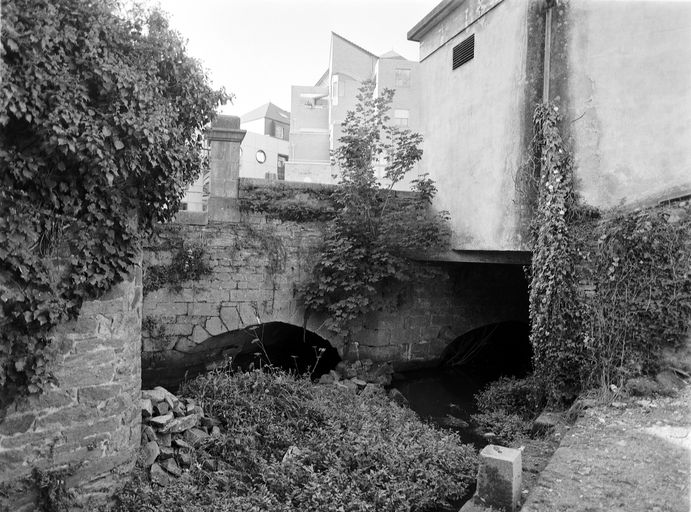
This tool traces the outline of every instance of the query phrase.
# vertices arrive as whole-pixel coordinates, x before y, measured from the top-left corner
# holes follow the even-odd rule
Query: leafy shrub
[[[195,466],[188,477],[165,489],[150,489],[140,475],[119,497],[119,510],[182,510],[181,503],[186,511],[219,510],[307,512],[342,511],[423,511],[456,510],[474,478],[476,470],[476,454],[472,448],[461,444],[457,434],[438,431],[420,421],[414,413],[391,402],[382,391],[364,391],[359,395],[344,388],[314,385],[307,379],[281,373],[255,372],[234,374],[221,372],[208,374],[184,385],[180,393],[197,398],[204,408],[222,420],[225,434],[209,442],[197,455],[198,459],[213,457],[221,461],[217,473],[207,473]],[[291,447],[292,456],[284,457]]]
[[[472,421],[484,432],[490,432],[496,435],[496,442],[510,443],[519,437],[526,435],[530,432],[532,421],[540,412],[546,404],[547,396],[544,388],[535,376],[530,376],[522,379],[503,377],[489,384],[474,396],[479,412],[471,416]]]
[[[484,412],[471,415],[472,422],[484,433],[491,433],[495,435],[492,442],[502,444],[512,444],[515,440],[530,434],[531,422],[527,421],[515,414],[507,413],[502,410],[497,411]]]
[[[197,280],[211,273],[212,269],[206,260],[207,253],[205,244],[190,242],[179,240],[180,245],[173,254],[172,262],[168,265],[155,265],[145,268],[143,279],[143,289],[145,293],[153,291],[167,285],[174,291],[181,291],[183,282],[191,280]]]
[[[199,63],[188,56],[182,38],[170,28],[161,12],[135,8],[126,13],[116,1],[87,2],[80,0],[16,0],[2,3],[2,80],[0,84],[0,308],[0,411],[17,396],[41,391],[50,379],[50,329],[77,315],[83,300],[99,296],[125,277],[138,261],[140,240],[158,223],[173,218],[186,188],[204,167],[202,128],[213,119],[216,106],[227,99],[225,92],[212,90]]]
[[[539,414],[546,403],[545,391],[535,376],[530,376],[522,379],[503,377],[489,384],[474,397],[478,408],[482,412],[490,412],[503,411],[510,414],[514,414],[525,420],[532,420]]]

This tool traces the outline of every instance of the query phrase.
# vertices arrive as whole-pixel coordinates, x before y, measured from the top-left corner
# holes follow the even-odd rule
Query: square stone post
[[[238,222],[240,215],[238,203],[239,188],[240,146],[247,131],[240,129],[240,118],[236,116],[220,115],[207,132],[207,136],[210,146],[209,158],[210,166],[210,173],[208,211],[209,219],[217,221]]]
[[[521,450],[494,445],[487,445],[480,453],[480,462],[478,471],[477,486],[476,492],[472,499],[462,507],[461,512],[483,512],[489,509],[513,512],[517,511],[522,485],[522,454]]]

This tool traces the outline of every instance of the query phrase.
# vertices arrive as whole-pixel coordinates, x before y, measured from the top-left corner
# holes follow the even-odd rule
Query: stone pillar
[[[210,173],[208,209],[209,219],[217,221],[235,222],[239,220],[238,196],[240,156],[240,145],[247,131],[240,129],[240,118],[235,116],[220,115],[206,134],[210,144],[209,158],[210,162]]]
[[[19,512],[35,510],[36,487],[31,477],[32,468],[49,471],[65,469],[65,485],[76,493],[76,505],[84,505],[87,510],[100,510],[99,503],[113,492],[134,465],[140,441],[141,412],[139,402],[141,383],[141,315],[142,295],[141,266],[133,274],[99,299],[84,302],[77,320],[60,325],[53,330],[51,346],[55,354],[51,370],[57,382],[41,393],[10,405],[0,425],[0,510]]]
[[[461,512],[483,512],[489,509],[494,510],[503,510],[507,512],[515,512],[518,508],[518,504],[521,492],[522,478],[522,454],[521,450],[494,445],[487,445],[480,453],[480,461],[477,482],[477,489],[473,498],[462,507]]]

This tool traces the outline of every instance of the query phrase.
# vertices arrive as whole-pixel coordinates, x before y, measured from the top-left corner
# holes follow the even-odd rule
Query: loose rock
[[[142,414],[142,418],[145,419],[150,418],[153,414],[153,405],[151,400],[147,398],[147,399],[142,398],[140,401],[140,405]]]
[[[181,433],[192,428],[196,426],[199,420],[198,416],[194,414],[182,417],[175,418],[162,429],[161,428],[161,433],[169,433],[173,434],[177,433]]]
[[[172,412],[170,413],[158,416],[155,416],[149,419],[149,424],[156,428],[163,428],[175,418]]]
[[[156,484],[164,487],[170,484],[170,476],[167,472],[163,470],[159,464],[155,463],[151,466],[150,477],[152,484]]]
[[[179,477],[182,473],[182,471],[177,464],[174,458],[170,458],[165,460],[160,464],[163,469],[174,476]]]
[[[156,441],[150,441],[143,447],[144,459],[144,466],[149,467],[153,465],[160,453],[160,449]]]

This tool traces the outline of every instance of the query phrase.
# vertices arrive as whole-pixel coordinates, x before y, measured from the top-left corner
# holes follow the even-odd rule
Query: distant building
[[[424,138],[422,164],[439,186],[434,207],[450,212],[453,235],[452,246],[458,258],[469,258],[475,253],[496,252],[496,261],[512,257],[510,252],[527,250],[522,199],[516,188],[517,172],[529,156],[533,112],[538,102],[556,100],[564,115],[563,132],[573,151],[577,191],[585,203],[603,209],[624,206],[644,206],[691,195],[691,2],[606,2],[594,0],[547,2],[539,0],[443,0],[407,34],[409,39],[420,43],[420,131]]]
[[[241,116],[241,127],[249,132],[266,135],[277,139],[289,141],[290,117],[290,113],[269,102]]]
[[[287,180],[329,183],[334,182],[330,161],[330,152],[338,148],[338,140],[341,136],[341,125],[347,112],[355,108],[358,90],[363,82],[370,79],[375,81],[377,93],[387,88],[396,90],[390,113],[391,122],[415,130],[419,124],[417,62],[408,60],[393,51],[377,56],[337,34],[332,32],[328,68],[314,86],[293,86],[291,96],[290,157],[286,170]]]
[[[286,164],[289,158],[290,113],[269,102],[241,117],[241,128],[247,131],[240,147],[240,176],[244,177],[274,180],[286,180]],[[208,194],[208,172],[201,176],[189,187],[183,200],[181,209],[189,211],[205,211],[205,199]]]
[[[247,130],[245,137],[241,145],[240,168],[240,177],[286,180],[286,164],[289,159],[289,135],[291,114],[271,103],[267,103],[241,117],[241,128]]]

